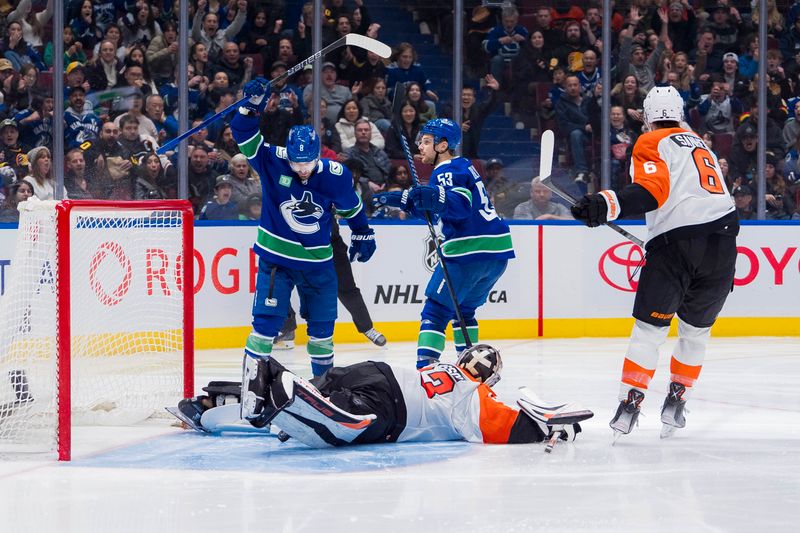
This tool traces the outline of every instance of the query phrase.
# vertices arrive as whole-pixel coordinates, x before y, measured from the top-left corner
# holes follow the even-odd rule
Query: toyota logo
[[[636,244],[629,242],[623,242],[606,250],[599,259],[598,271],[604,282],[613,288],[626,292],[636,292],[638,285],[638,279],[633,279],[644,256],[642,249]]]

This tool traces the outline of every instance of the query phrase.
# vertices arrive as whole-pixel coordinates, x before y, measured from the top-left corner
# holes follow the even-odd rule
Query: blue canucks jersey
[[[509,259],[515,257],[509,228],[507,224],[496,212],[479,174],[468,158],[458,157],[438,164],[434,169],[430,179],[430,185],[441,185],[446,191],[446,210],[441,214],[442,232],[445,240],[442,246],[442,252],[447,259],[463,263],[488,259]]]
[[[316,171],[306,180],[301,180],[290,168],[285,147],[273,146],[265,143],[258,127],[258,118],[236,113],[231,123],[232,133],[239,146],[241,153],[247,157],[251,166],[260,175],[262,187],[262,213],[254,249],[257,254],[272,263],[292,268],[307,270],[332,266],[333,251],[331,241],[332,208],[347,221],[351,229],[367,228],[368,224],[361,199],[353,188],[353,178],[349,170],[338,162],[320,158]]]

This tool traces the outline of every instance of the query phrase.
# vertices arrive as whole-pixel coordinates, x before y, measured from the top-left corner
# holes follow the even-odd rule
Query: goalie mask
[[[465,349],[457,360],[456,365],[474,378],[490,387],[494,386],[501,378],[500,374],[502,370],[502,361],[499,352],[494,348],[485,344],[478,344]]]

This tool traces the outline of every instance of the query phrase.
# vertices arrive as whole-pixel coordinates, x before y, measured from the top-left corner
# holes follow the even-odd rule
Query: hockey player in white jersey
[[[465,350],[455,365],[439,362],[420,370],[396,367],[382,362],[368,361],[344,367],[334,367],[321,376],[308,382],[287,370],[273,358],[257,361],[248,375],[248,386],[240,389],[240,383],[213,382],[205,389],[210,395],[182,401],[172,412],[192,427],[199,430],[211,430],[209,414],[217,410],[212,407],[238,400],[227,395],[244,389],[243,410],[254,414],[249,420],[258,427],[270,422],[292,437],[312,447],[324,447],[387,442],[464,440],[476,443],[504,444],[541,442],[549,438],[573,439],[581,429],[579,423],[593,414],[572,404],[546,405],[528,389],[523,388],[516,409],[499,401],[490,387],[499,382],[502,363],[499,352],[490,346],[478,344]]]
[[[648,231],[646,262],[642,269],[632,314],[636,320],[623,366],[618,408],[610,424],[616,436],[629,433],[637,422],[641,404],[656,369],[659,348],[666,339],[672,318],[677,314],[679,339],[671,357],[669,389],[661,410],[662,438],[671,435],[675,429],[685,427],[685,404],[701,371],[710,331],[733,286],[737,236],[739,228],[738,218],[716,157],[699,137],[683,121],[683,100],[673,87],[654,87],[644,101],[644,122],[649,131],[640,136],[633,149],[630,173],[633,182],[617,193],[609,189],[582,197],[572,208],[572,215],[592,228],[620,218],[645,214]]]

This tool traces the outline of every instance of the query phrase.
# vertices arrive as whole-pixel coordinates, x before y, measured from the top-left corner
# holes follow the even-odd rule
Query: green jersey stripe
[[[465,188],[459,187],[453,187],[451,190],[467,198],[471,206],[472,200],[472,195],[471,191]]]
[[[338,210],[336,211],[338,215],[348,219],[352,218],[358,214],[363,208],[363,204],[360,195],[356,195],[358,196],[358,204],[353,208],[349,210]]]
[[[255,156],[257,152],[259,147],[263,143],[263,138],[260,132],[257,133],[247,140],[242,143],[239,143],[239,148],[242,154],[244,154],[247,158],[251,158]]]
[[[257,238],[256,245],[260,248],[270,253],[293,260],[308,262],[322,262],[330,260],[333,255],[332,247],[330,244],[322,246],[312,247],[304,247],[299,243],[287,240],[273,234],[259,226],[259,232]]]
[[[448,257],[460,256],[478,253],[501,253],[513,251],[513,246],[510,233],[496,235],[488,235],[458,238],[445,242],[442,247],[443,254]]]

